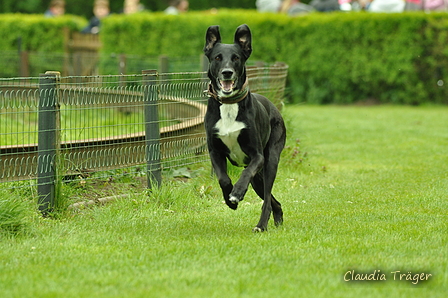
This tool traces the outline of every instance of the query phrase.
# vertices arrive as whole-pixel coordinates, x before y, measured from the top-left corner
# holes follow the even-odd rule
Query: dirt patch
[[[96,201],[105,197],[118,196],[126,194],[128,195],[142,193],[147,187],[147,181],[146,177],[135,177],[124,179],[117,179],[113,177],[110,177],[105,179],[78,179],[69,183],[67,192],[72,203],[91,201]]]

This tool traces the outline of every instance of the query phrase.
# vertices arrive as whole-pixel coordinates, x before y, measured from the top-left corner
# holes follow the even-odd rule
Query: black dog
[[[267,229],[269,218],[272,210],[276,226],[283,222],[283,212],[280,204],[271,193],[277,170],[281,152],[284,147],[286,136],[286,129],[281,115],[273,103],[263,96],[252,93],[248,90],[245,63],[252,51],[251,42],[251,33],[248,25],[242,25],[237,28],[234,39],[234,44],[222,44],[218,26],[212,26],[207,29],[204,51],[210,62],[208,76],[211,81],[208,92],[209,96],[207,112],[205,116],[205,125],[208,148],[212,164],[219,181],[226,204],[232,209],[236,209],[239,203],[244,197],[250,182],[258,195],[264,200],[260,219],[253,231],[263,231]],[[239,180],[233,185],[227,173],[227,164],[226,157],[233,165],[245,167]]]

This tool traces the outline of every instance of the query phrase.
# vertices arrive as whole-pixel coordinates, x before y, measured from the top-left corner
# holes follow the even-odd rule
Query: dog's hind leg
[[[274,198],[271,192],[271,204],[274,221],[275,225],[278,226],[282,224],[283,222],[283,213],[280,202]],[[264,200],[265,195],[264,190],[264,184],[263,173],[259,172],[254,178],[251,182],[251,184],[254,190],[260,198]]]
[[[274,125],[271,133],[271,137],[266,146],[264,152],[265,159],[262,172],[263,194],[264,203],[263,201],[262,211],[259,222],[254,229],[254,232],[266,230],[271,211],[273,211],[274,219],[276,226],[282,224],[283,220],[283,212],[280,204],[272,195],[272,189],[276,176],[281,152],[284,147],[286,135],[283,121],[281,120]],[[281,119],[281,117],[277,118]]]
[[[269,156],[266,161],[263,170],[263,200],[262,210],[259,222],[255,228],[254,227],[254,232],[266,231],[271,212],[274,211],[274,218],[276,225],[282,224],[283,218],[283,214],[280,203],[275,199],[273,197],[271,193],[276,175],[278,166],[279,157],[273,156]]]
[[[282,210],[280,202],[275,199],[273,195],[272,194],[272,199],[271,203],[273,210],[273,212],[274,222],[276,226],[279,226],[283,224],[283,210]]]

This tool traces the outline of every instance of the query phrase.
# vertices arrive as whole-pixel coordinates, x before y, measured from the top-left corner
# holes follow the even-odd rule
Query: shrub
[[[145,56],[155,56],[161,54],[172,56],[191,56],[201,54],[204,41],[205,30],[209,25],[220,24],[224,42],[232,42],[235,28],[245,22],[252,28],[254,50],[252,60],[261,60],[267,62],[283,61],[290,65],[289,82],[290,97],[294,102],[305,101],[316,103],[350,103],[360,100],[374,98],[382,102],[417,104],[428,102],[447,103],[443,81],[448,60],[448,53],[444,46],[447,40],[448,18],[446,14],[405,13],[399,14],[345,13],[320,14],[316,13],[294,18],[278,14],[261,14],[251,10],[223,11],[215,14],[202,12],[178,16],[168,16],[161,14],[141,14],[133,16],[116,16],[108,18],[105,22],[102,35],[104,53],[124,53]]]
[[[86,23],[85,19],[74,16],[66,16],[55,18],[46,18],[42,15],[5,14],[0,16],[0,38],[2,41],[0,44],[0,51],[13,51],[17,50],[17,42],[18,38],[22,38],[22,49],[30,51],[51,52],[62,52],[64,49],[64,36],[62,31],[64,27],[74,30],[79,30]]]
[[[74,30],[79,30],[86,22],[86,20],[75,16],[66,16],[55,18],[46,18],[42,15],[6,14],[0,15],[0,48],[0,52],[3,56],[2,63],[2,67],[0,70],[0,76],[5,77],[10,77],[17,76],[18,68],[18,54],[19,38],[22,51],[26,51],[37,52],[41,58],[40,60],[44,59],[47,66],[47,70],[58,69],[51,65],[60,65],[60,63],[56,63],[54,53],[64,53],[64,39],[63,28],[68,28]],[[31,64],[31,68],[36,67]],[[48,60],[49,53],[51,56]]]
[[[163,55],[176,58],[197,57],[202,54],[206,28],[211,25],[220,24],[223,42],[232,42],[235,28],[245,22],[252,28],[254,53],[250,61],[260,60],[269,63],[280,61],[289,64],[288,95],[291,102],[334,103],[346,104],[366,99],[373,99],[384,102],[411,104],[432,103],[448,103],[446,95],[446,80],[448,64],[448,13],[427,14],[422,12],[394,14],[352,13],[315,13],[293,18],[283,14],[258,13],[254,10],[218,10],[220,11],[191,12],[185,15],[173,16],[160,13],[140,13],[132,15],[113,15],[105,19],[102,26],[101,39],[103,44],[102,57],[113,57],[121,53],[141,57],[143,70],[148,58]],[[43,53],[64,52],[63,26],[78,31],[87,20],[72,16],[50,19],[39,16],[11,15],[0,15],[0,53],[17,51],[17,38],[22,37],[23,49]],[[3,66],[2,75],[14,73],[18,61],[7,60]],[[116,71],[116,66],[106,68]],[[111,64],[108,59],[103,65]]]

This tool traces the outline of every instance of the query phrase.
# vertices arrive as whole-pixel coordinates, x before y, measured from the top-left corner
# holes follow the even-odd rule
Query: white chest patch
[[[222,104],[220,107],[220,111],[221,119],[216,123],[215,128],[218,130],[217,135],[227,147],[230,152],[230,158],[239,165],[241,166],[245,165],[244,160],[246,155],[241,149],[237,139],[242,129],[243,129],[247,126],[244,123],[236,120],[238,113],[238,104]]]

